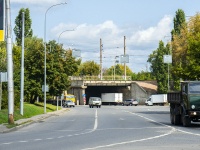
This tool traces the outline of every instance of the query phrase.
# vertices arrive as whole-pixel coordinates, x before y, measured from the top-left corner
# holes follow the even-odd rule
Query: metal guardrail
[[[103,76],[102,79],[103,80],[101,80],[99,76],[70,76],[70,78],[69,76],[70,80],[78,80],[91,81],[89,80],[95,81],[125,81],[125,78],[122,76],[115,76],[115,80],[113,76]],[[131,81],[131,76],[126,76],[126,81]]]

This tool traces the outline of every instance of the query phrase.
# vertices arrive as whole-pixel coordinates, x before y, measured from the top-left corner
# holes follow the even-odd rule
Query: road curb
[[[42,120],[44,120],[51,117],[63,114],[63,112],[66,112],[70,110],[66,108],[63,108],[63,109],[56,111],[52,112],[48,112],[48,113],[35,116],[31,117],[32,118],[22,119],[15,121],[15,123],[17,126],[11,128],[7,128],[6,125],[7,124],[1,124],[0,127],[0,133],[7,133],[18,130],[19,129],[27,126],[36,122],[38,122]]]

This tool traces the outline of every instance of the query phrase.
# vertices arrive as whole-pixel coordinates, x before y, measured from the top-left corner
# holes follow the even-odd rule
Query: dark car
[[[126,99],[128,100],[124,100],[122,104],[122,105],[129,106],[129,105],[131,106],[135,105],[133,106],[137,106],[138,105],[138,101],[133,99]]]

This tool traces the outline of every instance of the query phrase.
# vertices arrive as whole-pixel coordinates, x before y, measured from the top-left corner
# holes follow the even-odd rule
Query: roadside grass
[[[21,119],[30,118],[30,117],[42,114],[44,114],[44,104],[42,103],[38,103],[32,104],[28,103],[24,103],[23,117],[20,113],[20,109],[18,108],[14,110],[14,121]],[[0,110],[0,124],[4,124],[8,123],[8,109],[2,109],[4,110]],[[46,112],[50,112],[58,110],[57,109],[57,106],[52,105],[50,104],[46,104]],[[59,110],[61,108],[59,107],[58,107]]]

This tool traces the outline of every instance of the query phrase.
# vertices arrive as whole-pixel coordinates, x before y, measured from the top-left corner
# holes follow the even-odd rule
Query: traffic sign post
[[[86,104],[86,94],[82,94],[84,105]]]
[[[170,90],[169,83],[169,63],[172,63],[172,55],[164,55],[163,58],[164,63],[167,63],[168,65],[168,92]]]

